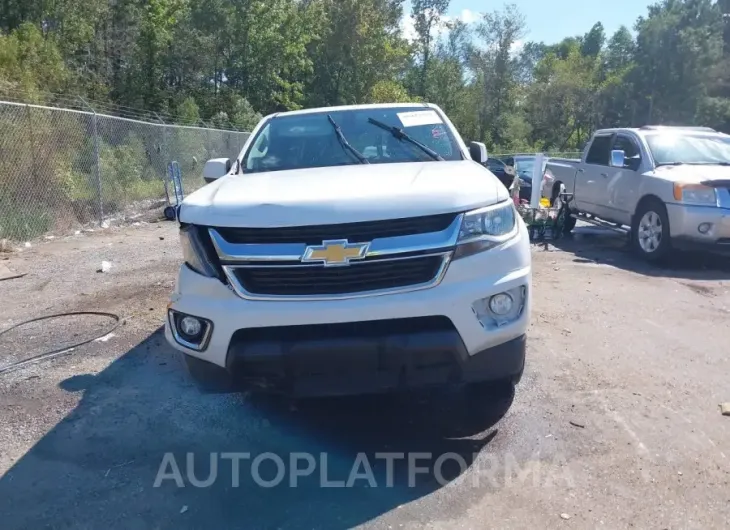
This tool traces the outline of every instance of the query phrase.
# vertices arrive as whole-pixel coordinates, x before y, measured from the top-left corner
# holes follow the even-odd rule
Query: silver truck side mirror
[[[612,150],[611,153],[610,165],[613,167],[622,168],[625,166],[625,152],[622,150]]]
[[[469,150],[471,158],[475,161],[481,164],[485,164],[488,160],[488,156],[487,149],[485,144],[480,142],[471,142],[469,146]]]
[[[224,176],[229,173],[232,167],[232,161],[228,158],[209,159],[205,165],[203,171],[203,177],[206,183],[210,183]]]

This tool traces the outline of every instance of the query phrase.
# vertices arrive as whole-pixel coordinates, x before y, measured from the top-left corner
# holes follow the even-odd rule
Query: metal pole
[[[535,159],[533,169],[531,195],[530,207],[534,209],[539,207],[542,188],[542,183],[546,162],[546,156],[542,153],[537,153]]]
[[[34,182],[38,178],[38,174],[37,169],[36,160],[39,154],[35,146],[31,114],[30,110],[30,106],[27,104],[25,105],[28,123],[29,138],[31,150],[31,166]]]
[[[167,127],[163,119],[155,112],[156,119],[160,122],[162,129],[162,151],[163,167],[163,171],[165,171],[167,167],[169,160],[168,144],[167,137]]]
[[[95,172],[97,185],[99,214],[100,218],[99,220],[100,224],[104,222],[103,202],[100,155],[99,135],[98,133],[97,116],[95,109],[88,104],[85,99],[79,96],[79,98],[85,107],[89,109],[92,113],[92,121],[94,141]]]
[[[211,150],[210,133],[210,127],[201,119],[200,118],[200,122],[206,130],[206,158],[208,159],[212,158]]]

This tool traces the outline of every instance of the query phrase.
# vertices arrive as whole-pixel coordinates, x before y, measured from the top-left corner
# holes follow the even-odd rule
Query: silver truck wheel
[[[660,216],[655,211],[647,211],[640,221],[638,233],[639,243],[643,251],[647,253],[652,253],[659,249],[661,243],[663,227]]]
[[[641,256],[650,261],[656,261],[664,258],[668,253],[671,246],[668,216],[664,204],[656,200],[649,200],[640,205],[635,217],[635,221],[631,231],[635,249]]]

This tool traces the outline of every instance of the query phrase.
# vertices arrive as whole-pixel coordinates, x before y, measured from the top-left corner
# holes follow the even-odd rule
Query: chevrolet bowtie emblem
[[[341,240],[323,241],[322,245],[313,245],[307,247],[301,261],[307,263],[321,263],[327,266],[348,265],[351,260],[359,260],[365,258],[371,243],[350,243],[346,240]]]

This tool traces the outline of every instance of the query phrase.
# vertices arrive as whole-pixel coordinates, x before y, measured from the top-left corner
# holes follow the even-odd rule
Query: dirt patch
[[[126,323],[105,341],[92,342],[77,353],[0,377],[0,503],[4,528],[75,527],[167,527],[472,528],[488,525],[508,530],[541,527],[612,528],[724,528],[730,517],[728,498],[730,421],[718,413],[717,404],[728,402],[727,310],[730,303],[725,266],[656,269],[637,261],[615,243],[603,245],[599,236],[567,242],[561,250],[533,248],[533,321],[529,331],[527,370],[506,416],[496,426],[484,421],[489,404],[470,409],[460,397],[437,394],[390,399],[332,400],[295,409],[243,396],[202,395],[192,384],[179,357],[166,344],[160,329],[181,256],[174,222],[112,229],[44,243],[10,256],[29,271],[27,276],[0,284],[0,330],[28,318],[72,308],[107,310],[123,315]],[[411,488],[403,466],[397,467],[393,487],[373,487],[363,480],[351,488],[323,488],[319,482],[321,468],[292,488],[287,480],[273,489],[257,486],[243,466],[238,487],[231,486],[231,462],[218,461],[219,478],[209,487],[152,486],[165,453],[175,454],[186,482],[185,455],[194,454],[198,479],[208,476],[210,453],[275,453],[288,463],[292,453],[328,454],[328,480],[346,480],[357,455],[386,451],[458,455],[467,465],[448,472],[461,479],[442,488],[430,474]],[[74,333],[92,333],[94,323],[74,322]],[[23,335],[6,347],[25,348],[28,337]],[[108,273],[95,273],[104,259],[113,264]],[[36,329],[36,336],[52,340],[56,332]],[[382,468],[374,467],[377,479],[384,477]]]

